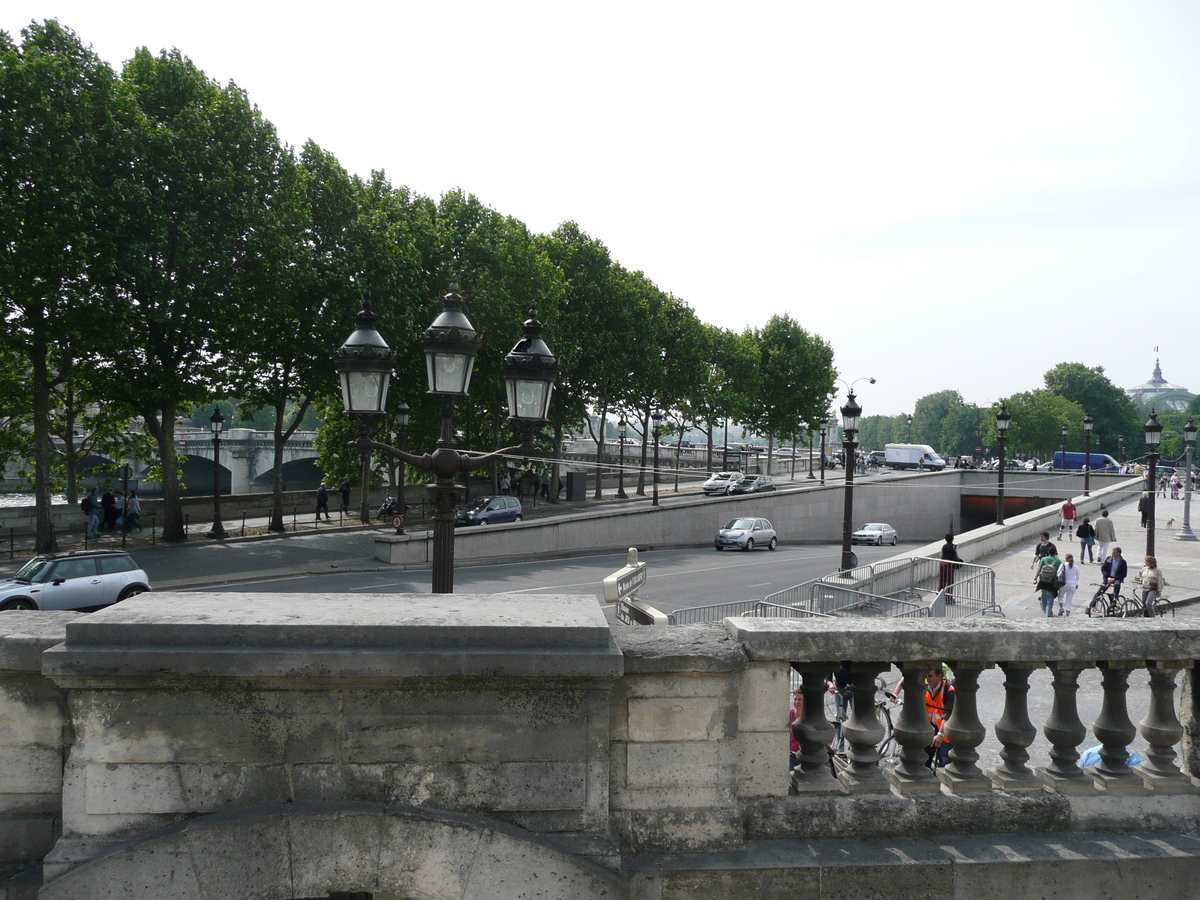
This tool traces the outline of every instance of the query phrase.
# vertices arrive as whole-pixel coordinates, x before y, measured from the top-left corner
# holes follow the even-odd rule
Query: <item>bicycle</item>
[[[1128,598],[1120,595],[1120,585],[1111,582],[1106,584],[1092,584],[1098,588],[1084,611],[1088,617],[1127,617],[1131,612]]]
[[[1153,618],[1166,616],[1175,617],[1175,606],[1169,598],[1160,593],[1155,599],[1152,606],[1147,605],[1145,599],[1147,591],[1143,588],[1141,597],[1137,597],[1137,586],[1132,589],[1132,603],[1137,604],[1136,609],[1130,612],[1130,615],[1139,615]],[[1140,581],[1134,583],[1140,586]]]

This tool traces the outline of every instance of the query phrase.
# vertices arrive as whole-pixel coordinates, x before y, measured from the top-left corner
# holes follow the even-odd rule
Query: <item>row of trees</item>
[[[1001,399],[1011,416],[1006,448],[1015,456],[1047,459],[1063,445],[1062,426],[1067,425],[1066,447],[1070,450],[1082,450],[1085,445],[1083,419],[1089,415],[1094,419],[1091,449],[1119,458],[1122,445],[1129,456],[1141,456],[1145,451],[1143,426],[1149,411],[1139,407],[1104,374],[1104,368],[1064,362],[1045,373],[1043,389],[1010,395]],[[924,396],[915,403],[910,426],[907,415],[865,417],[862,424],[862,444],[866,447],[880,447],[889,442],[927,443],[950,456],[973,456],[977,446],[990,453],[996,446],[995,407],[981,407],[966,403],[957,391],[946,390]],[[1164,459],[1175,459],[1183,454],[1183,426],[1190,416],[1200,416],[1200,397],[1182,414],[1158,409],[1158,418],[1164,427],[1161,453]]]
[[[498,360],[520,335],[520,323],[535,305],[550,345],[562,360],[551,422],[556,451],[566,429],[598,413],[600,435],[608,417],[625,416],[645,435],[655,407],[678,429],[733,419],[770,436],[791,435],[825,411],[834,381],[832,349],[787,316],[775,317],[762,328],[736,333],[702,323],[683,301],[612,260],[605,246],[570,222],[543,236],[458,190],[436,201],[391,184],[381,171],[364,178],[349,175],[331,154],[310,141],[298,152],[281,144],[273,128],[237,86],[216,84],[179,53],[139,50],[117,74],[68,30],[52,20],[23,29],[21,44],[0,32],[0,294],[7,328],[0,338],[0,415],[5,455],[33,458],[39,551],[56,549],[49,500],[58,482],[75,502],[77,463],[89,453],[132,454],[152,462],[165,495],[164,538],[184,538],[175,423],[199,405],[237,397],[244,417],[267,413],[276,437],[273,527],[282,528],[282,446],[313,410],[322,424],[320,465],[335,479],[355,472],[358,463],[348,445],[355,427],[341,414],[331,354],[353,327],[355,313],[369,296],[381,332],[400,352],[390,403],[412,406],[411,446],[433,445],[439,408],[426,400],[418,334],[434,317],[453,276],[470,302],[469,315],[485,338],[461,424],[463,446],[487,450],[509,442]]]

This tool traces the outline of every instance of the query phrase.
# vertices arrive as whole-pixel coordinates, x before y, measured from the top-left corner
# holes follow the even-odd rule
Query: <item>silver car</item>
[[[775,550],[778,542],[776,532],[768,520],[762,518],[740,517],[732,520],[716,533],[715,546],[718,551],[728,548],[740,549],[748,551],[764,546],[769,550]]]
[[[868,523],[861,529],[855,532],[851,536],[852,543],[865,543],[879,545],[889,544],[893,546],[897,543],[898,535],[893,527],[885,523]]]
[[[719,472],[712,475],[703,483],[702,488],[705,494],[723,494],[731,483],[738,480],[742,474],[738,472]]]
[[[89,611],[108,606],[132,596],[151,590],[148,577],[127,552],[116,551],[79,551],[69,553],[38,556],[26,563],[11,579],[0,584],[0,610],[68,610]]]

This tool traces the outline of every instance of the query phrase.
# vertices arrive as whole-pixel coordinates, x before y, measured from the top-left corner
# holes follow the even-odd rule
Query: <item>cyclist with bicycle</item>
[[[1158,567],[1156,557],[1147,555],[1144,560],[1145,564],[1137,579],[1141,585],[1143,590],[1142,602],[1144,615],[1150,617],[1154,615],[1155,604],[1167,582],[1164,575]]]
[[[1119,596],[1123,582],[1128,576],[1128,564],[1122,557],[1122,551],[1120,547],[1114,547],[1111,556],[1106,557],[1101,565],[1102,586],[1106,587],[1112,583],[1114,589],[1113,594],[1115,600]]]
[[[926,752],[928,756],[927,767],[934,768],[948,765],[951,746],[944,734],[945,721],[952,715],[954,700],[954,688],[944,679],[942,669],[930,669],[926,677],[925,702],[927,717],[935,732],[934,736]]]

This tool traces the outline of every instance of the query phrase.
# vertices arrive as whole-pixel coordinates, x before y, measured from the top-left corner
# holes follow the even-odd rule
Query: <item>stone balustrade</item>
[[[608,627],[594,598],[573,596],[285,595],[148,594],[94,615],[0,613],[0,833],[7,863],[46,864],[42,900],[118,895],[129,885],[164,886],[178,899],[241,893],[252,874],[256,896],[290,898],[353,890],[408,897],[487,862],[514,885],[553,869],[557,885],[542,896],[658,898],[763,896],[845,896],[853,884],[871,884],[873,896],[898,897],[938,879],[948,896],[1015,899],[1037,871],[1037,889],[1067,900],[1105,895],[1097,888],[1112,878],[1125,898],[1185,896],[1200,864],[1195,658],[1200,657],[1200,627],[1187,620],[844,620],[730,619],[721,624],[654,628]],[[924,767],[930,732],[923,704],[923,672],[945,660],[954,670],[956,703],[944,730],[953,744],[949,765],[933,773]],[[834,775],[828,764],[824,677],[843,659],[853,660],[854,711],[843,725],[848,763]],[[901,753],[894,769],[878,766],[877,747],[885,732],[873,702],[880,673],[904,677],[904,704],[893,729]],[[806,703],[793,730],[801,744],[800,765],[788,774],[788,701],[797,677]],[[1084,722],[1076,698],[1082,676],[1101,678],[1101,708]],[[1003,676],[1000,715],[981,714],[979,684]],[[1102,746],[1099,763],[1085,770],[1077,763],[1089,731]],[[402,860],[383,852],[381,834],[406,835]],[[1127,702],[1130,685],[1144,685],[1136,714]],[[1125,760],[1130,748],[1144,760],[1132,769]],[[489,884],[490,898],[516,896]]]

